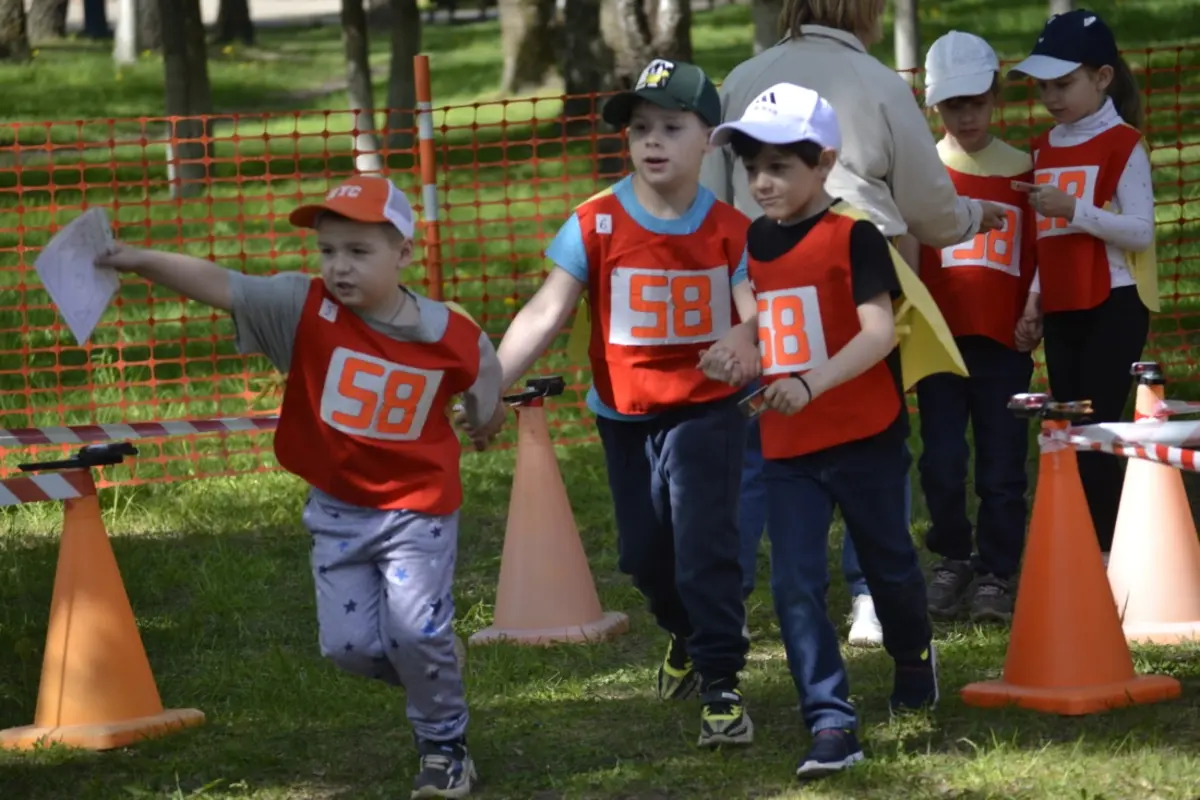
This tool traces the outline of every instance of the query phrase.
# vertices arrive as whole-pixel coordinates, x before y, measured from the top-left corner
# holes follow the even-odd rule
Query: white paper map
[[[119,286],[119,277],[114,269],[96,267],[93,262],[111,247],[113,238],[108,218],[103,208],[90,208],[64,227],[46,246],[35,261],[35,269],[78,344],[87,342]]]

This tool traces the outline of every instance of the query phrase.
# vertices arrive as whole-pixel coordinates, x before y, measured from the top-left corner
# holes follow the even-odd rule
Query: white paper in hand
[[[87,342],[119,286],[119,278],[115,270],[108,268],[97,268],[94,263],[97,257],[107,252],[113,242],[110,224],[103,208],[92,208],[80,215],[61,230],[44,248],[35,262],[35,269],[78,344]]]

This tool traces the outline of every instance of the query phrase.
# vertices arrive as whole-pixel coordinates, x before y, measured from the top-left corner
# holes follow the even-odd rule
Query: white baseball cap
[[[932,45],[925,58],[925,106],[933,106],[950,98],[976,96],[986,93],[993,86],[1000,68],[998,57],[990,45],[983,39],[973,34],[953,30],[938,38]]]
[[[747,107],[739,121],[725,123],[716,127],[710,136],[710,143],[716,146],[725,146],[736,132],[740,132],[758,141],[773,145],[788,144],[803,141],[812,141],[827,149],[839,150],[841,145],[840,129],[836,115],[831,105],[814,90],[788,83],[778,83],[767,89]]]

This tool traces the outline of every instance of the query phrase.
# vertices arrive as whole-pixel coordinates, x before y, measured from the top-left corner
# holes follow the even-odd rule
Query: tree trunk
[[[643,68],[654,58],[673,60],[692,61],[692,48],[690,34],[691,12],[690,0],[604,0],[601,10],[601,25],[607,42],[615,54],[614,70],[617,85],[622,88],[631,88]]]
[[[390,8],[392,39],[388,91],[389,114],[387,124],[389,134],[388,145],[391,150],[403,151],[413,148],[414,137],[416,98],[414,69],[413,65],[414,57],[420,53],[422,33],[420,12],[416,0],[390,0]]]
[[[138,0],[120,0],[113,55],[115,62],[119,64],[131,64],[136,63],[140,51],[139,46],[139,29]]]
[[[369,61],[368,34],[363,0],[342,0],[341,9],[342,36],[347,70],[347,90],[351,108],[354,112],[354,136],[355,168],[359,173],[374,174],[382,173],[382,164],[375,132],[373,91]]]
[[[84,35],[94,39],[106,39],[112,35],[107,18],[107,12],[105,0],[82,0],[83,4],[84,24]]]
[[[1073,0],[1049,0],[1048,5],[1048,10],[1050,15],[1061,13],[1065,13],[1072,10],[1074,6]]]
[[[31,56],[31,50],[28,35],[26,15],[23,0],[0,0],[0,59],[5,59],[13,61],[28,61]]]
[[[250,12],[248,0],[220,0],[216,29],[213,40],[214,44],[226,44],[238,41],[247,46],[253,45],[255,41],[255,27]]]
[[[757,54],[774,45],[781,37],[779,22],[779,18],[782,11],[782,0],[751,0],[751,11],[754,28],[754,38],[753,53]]]
[[[505,96],[540,87],[556,64],[555,0],[497,0],[503,53],[500,93]]]
[[[203,193],[207,180],[207,160],[211,155],[211,122],[200,117],[212,113],[211,89],[208,76],[205,34],[199,0],[157,0],[158,10],[164,23],[161,30],[166,93],[166,115],[178,118],[171,122],[171,145],[168,164],[173,197],[191,197]]]
[[[66,24],[68,8],[68,0],[33,0],[28,12],[27,24],[29,41],[38,42],[64,38],[66,34]]]
[[[895,0],[894,51],[896,68],[910,85],[916,85],[916,69],[921,65],[920,54],[920,35],[918,13],[918,0]]]
[[[137,0],[138,6],[138,45],[140,51],[146,51],[157,52],[163,49],[164,34],[163,29],[163,13],[158,0]],[[204,35],[202,24],[200,30],[202,39]],[[165,7],[169,8],[173,5],[169,4]]]
[[[615,55],[602,33],[602,6],[606,0],[563,0],[559,57],[559,67],[563,75],[565,99],[562,114],[566,135],[572,138],[582,138],[598,134],[597,145],[597,174],[601,176],[618,174],[624,171],[624,160],[616,155],[623,147],[622,138],[601,127],[600,114],[602,103],[589,95],[611,91],[616,88],[614,64]]]

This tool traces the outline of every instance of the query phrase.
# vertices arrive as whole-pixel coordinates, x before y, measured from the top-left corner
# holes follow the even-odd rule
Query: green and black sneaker
[[[701,731],[698,743],[700,747],[711,747],[723,744],[750,744],[753,740],[753,724],[745,708],[744,702],[740,689],[720,689],[704,693],[700,699],[702,704],[701,721]]]
[[[686,651],[686,642],[672,634],[666,656],[658,671],[657,680],[657,690],[659,698],[665,700],[683,700],[693,695],[698,687],[699,678]]]

